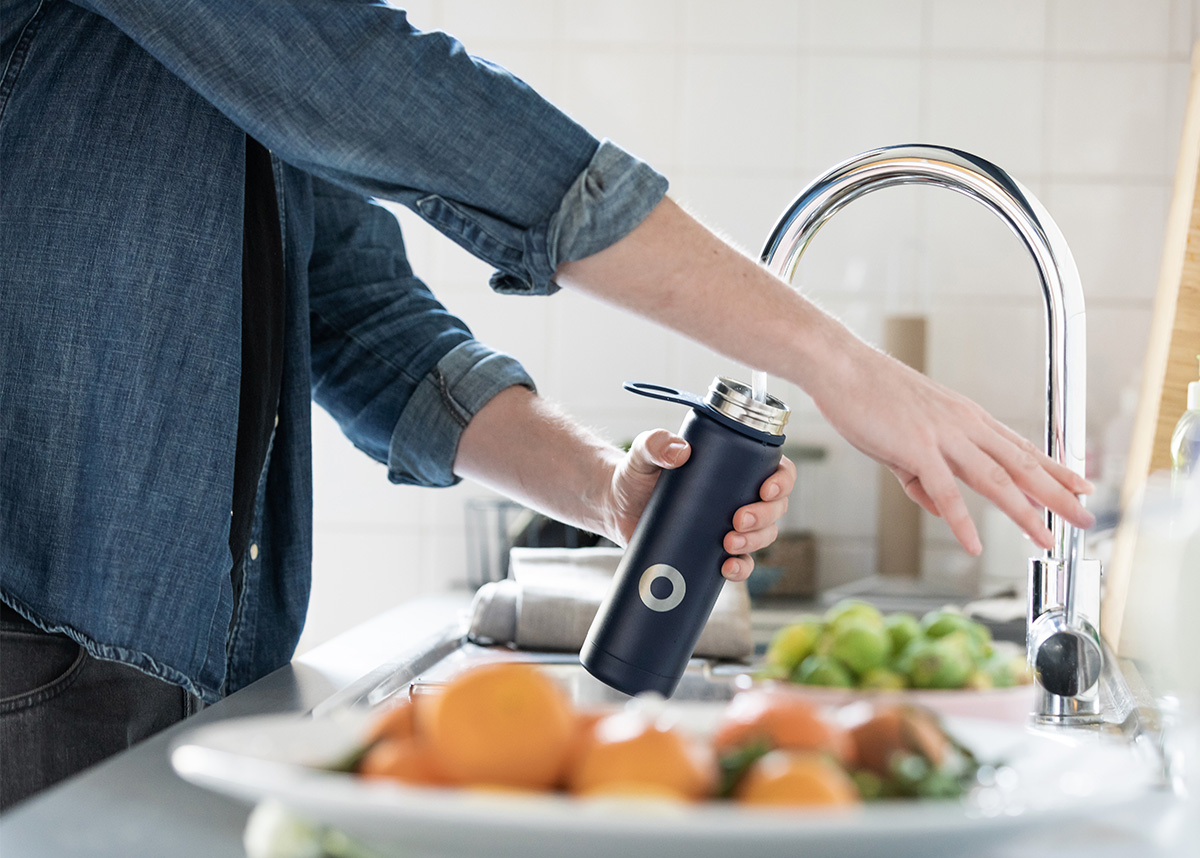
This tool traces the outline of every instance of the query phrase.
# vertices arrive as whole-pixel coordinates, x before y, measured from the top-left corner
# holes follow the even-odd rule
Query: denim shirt
[[[515,360],[485,347],[438,302],[407,264],[396,220],[370,199],[398,200],[496,269],[491,286],[509,293],[550,294],[556,266],[609,246],[639,223],[667,190],[664,178],[613,144],[597,140],[507,72],[471,57],[446,34],[414,31],[401,11],[366,3],[323,0],[0,0],[0,368],[0,598],[43,628],[68,634],[97,656],[126,662],[211,701],[289,661],[307,609],[311,558],[310,401],[327,408],[356,446],[384,464],[394,483],[449,486],[461,429],[490,398],[508,385],[533,383]],[[278,420],[260,485],[251,552],[237,599],[231,584],[228,539],[240,372],[241,221],[246,133],[272,149],[286,281],[285,362]]]

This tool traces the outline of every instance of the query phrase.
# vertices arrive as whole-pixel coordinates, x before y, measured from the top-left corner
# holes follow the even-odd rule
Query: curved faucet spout
[[[1077,268],[1063,236],[1040,202],[1005,171],[983,159],[955,149],[928,145],[904,145],[872,150],[836,166],[809,184],[785,211],[767,241],[760,258],[769,269],[790,283],[800,258],[817,232],[836,212],[857,198],[881,188],[911,184],[932,185],[964,194],[992,211],[1017,235],[1032,256],[1039,275],[1045,307],[1047,386],[1045,434],[1045,453],[1078,473],[1083,473],[1085,450],[1086,336],[1083,294]],[[1047,510],[1046,522],[1053,535],[1053,549],[1044,553],[1032,575],[1029,616],[1031,661],[1035,644],[1032,628],[1043,614],[1056,610],[1072,629],[1086,625],[1091,637],[1098,622],[1099,573],[1097,568],[1094,599],[1089,581],[1080,591],[1080,569],[1089,561],[1079,561],[1081,534],[1059,516]],[[1065,717],[1088,715],[1076,703],[1058,701],[1042,707]]]
[[[967,153],[948,148],[924,145],[906,145],[873,150],[836,166],[814,181],[797,197],[777,223],[762,252],[762,261],[775,273],[790,282],[800,258],[816,233],[835,213],[854,200],[873,191],[897,185],[920,184],[942,187],[968,196],[989,208],[1020,238],[1033,257],[1040,278],[1046,313],[1047,397],[1045,452],[1057,461],[1082,474],[1085,454],[1086,332],[1082,287],[1074,260],[1061,233],[1040,202],[999,167]],[[1074,529],[1048,511],[1047,524],[1054,536],[1054,558],[1068,558]]]

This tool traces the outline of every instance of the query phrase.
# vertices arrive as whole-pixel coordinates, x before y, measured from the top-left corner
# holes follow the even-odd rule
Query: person
[[[965,400],[875,350],[707,230],[667,197],[667,179],[608,140],[598,140],[506,71],[471,56],[447,34],[417,32],[402,11],[372,3],[323,0],[80,0],[76,3],[0,0],[0,156],[5,172],[0,221],[0,577],[2,803],[30,791],[255,680],[290,659],[306,611],[311,557],[310,401],[327,408],[356,447],[385,464],[392,482],[436,486],[473,478],[561,519],[626,541],[661,467],[681,465],[688,453],[668,431],[644,434],[626,456],[569,421],[541,398],[519,363],[478,343],[412,273],[394,218],[370,200],[399,201],[497,270],[490,285],[502,293],[541,294],[574,287],[666,324],[727,354],[802,385],[839,432],[896,471],[913,499],[945,518],[968,551],[980,549],[955,478],[1002,506],[1040,545],[1050,541],[1035,503],[1087,525],[1077,494],[1088,486]],[[746,577],[750,553],[771,541],[795,476],[787,463],[764,484],[761,501],[739,510],[726,543],[726,577]]]

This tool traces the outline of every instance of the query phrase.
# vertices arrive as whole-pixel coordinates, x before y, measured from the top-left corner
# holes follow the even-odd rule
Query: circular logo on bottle
[[[686,583],[680,572],[672,566],[665,564],[654,564],[647,568],[640,578],[638,591],[642,602],[650,609],[659,612],[667,612],[678,606],[683,600],[686,589]],[[662,598],[656,597],[652,591],[652,585],[659,579],[667,581],[671,587],[669,594]]]

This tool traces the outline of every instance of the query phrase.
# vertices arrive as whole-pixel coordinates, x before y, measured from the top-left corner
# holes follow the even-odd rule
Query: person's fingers
[[[953,473],[944,459],[939,456],[934,459],[917,474],[920,486],[916,491],[923,492],[932,506],[932,512],[946,521],[957,541],[972,555],[978,555],[983,551],[979,537]]]
[[[1027,480],[1032,478],[1024,475],[1016,477],[1001,463],[973,444],[965,440],[951,453],[955,468],[966,484],[990,501],[1016,523],[1029,538],[1042,548],[1050,549],[1053,545],[1053,537],[1046,525],[1041,510],[1030,504],[1025,491],[1017,484],[1017,479]]]
[[[724,562],[721,568],[722,575],[728,580],[733,581],[742,581],[747,579],[750,575],[754,567],[754,560],[748,555],[740,555],[733,557],[727,558]]]
[[[785,495],[777,500],[752,503],[738,509],[735,513],[733,519],[734,531],[741,533],[746,533],[763,528],[778,522],[787,511],[789,504],[789,497]]]
[[[762,500],[769,501],[785,497],[790,494],[795,485],[797,475],[795,463],[783,456],[775,472],[760,486],[760,496]]]
[[[1038,463],[1055,479],[1065,486],[1074,494],[1091,494],[1096,487],[1089,480],[1052,458],[1034,443],[1006,425],[990,417],[989,421],[992,428],[1023,452],[1027,452],[1037,459]]]
[[[743,533],[763,528],[776,522],[785,514],[788,508],[790,493],[794,487],[796,479],[795,465],[784,457],[773,474],[760,486],[760,497],[764,500],[745,505],[736,511],[733,518],[734,530]]]
[[[940,513],[932,500],[925,491],[920,481],[915,475],[897,467],[891,467],[890,469],[901,485],[908,497],[919,505],[932,515],[940,517]]]
[[[690,456],[690,446],[679,436],[662,428],[643,432],[636,437],[631,446],[628,459],[628,467],[633,472],[646,475],[655,473],[659,469],[674,469],[685,463]]]
[[[732,532],[726,534],[723,541],[723,546],[726,552],[733,554],[751,553],[759,550],[771,544],[778,537],[778,527],[774,524],[769,525],[746,533]]]
[[[1031,442],[1018,436],[1014,438],[1006,433],[1003,438],[990,439],[981,446],[984,452],[1002,466],[1017,486],[1036,504],[1046,507],[1078,527],[1087,528],[1095,524],[1095,518],[1080,502],[1077,494],[1090,492],[1093,488],[1091,483],[1073,471],[1042,453]]]

